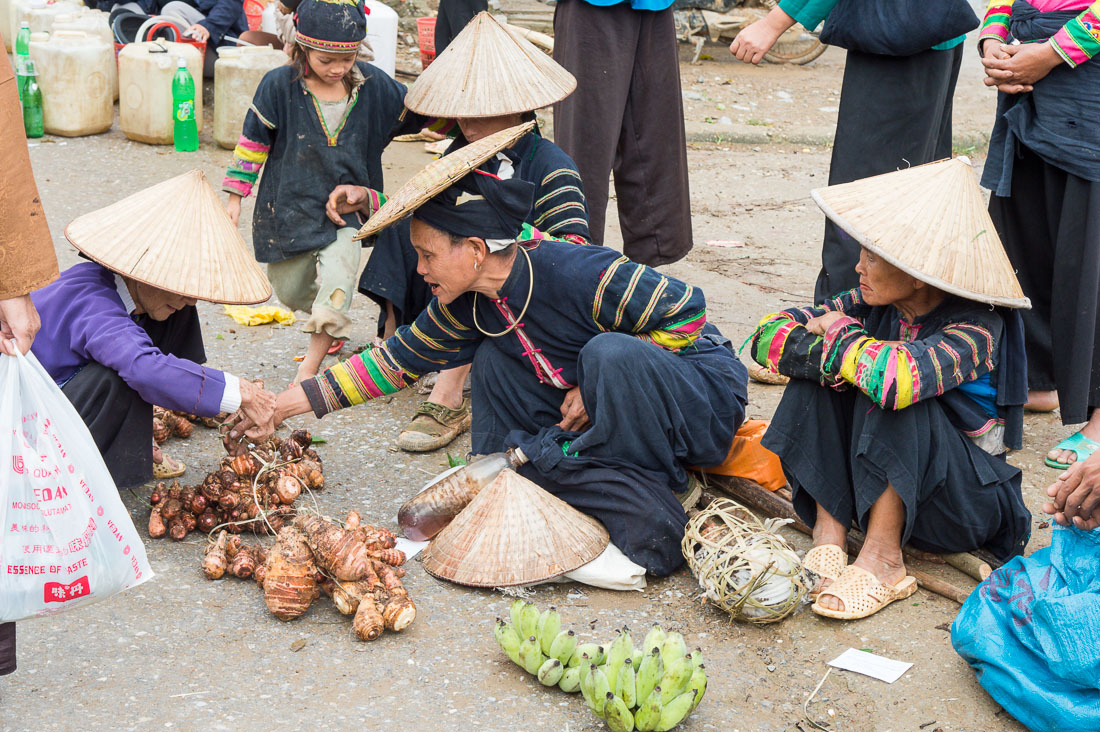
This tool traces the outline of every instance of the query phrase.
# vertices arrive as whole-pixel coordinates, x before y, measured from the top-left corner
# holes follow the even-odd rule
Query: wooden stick
[[[503,23],[510,30],[524,38],[543,50],[548,53],[552,53],[554,48],[554,38],[546,34],[509,23]]]
[[[943,560],[949,565],[963,572],[979,582],[984,580],[992,572],[992,567],[977,556],[969,553],[955,553],[942,555]]]
[[[795,519],[789,526],[805,534],[812,536],[812,530],[798,518],[791,502],[778,491],[774,492],[768,491],[755,482],[740,478],[721,476],[709,476],[716,488],[767,515]],[[934,577],[907,564],[907,572],[917,579],[919,585],[932,592],[960,603],[964,602],[969,592],[950,583]],[[862,532],[853,529],[848,532],[847,549],[850,555],[858,554],[865,538]],[[926,561],[924,556],[935,556],[939,563],[945,563],[943,558],[904,546],[905,554],[911,558],[920,561]],[[714,498],[714,494],[705,490],[704,497]],[[977,557],[971,557],[974,562],[982,563]]]

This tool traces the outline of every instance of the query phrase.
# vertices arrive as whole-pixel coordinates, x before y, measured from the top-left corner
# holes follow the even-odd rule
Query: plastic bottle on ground
[[[180,57],[177,60],[177,70],[173,78],[172,87],[174,118],[174,143],[176,151],[197,151],[199,144],[197,126],[195,115],[195,85],[184,58]]]
[[[21,102],[23,98],[23,88],[25,84],[27,76],[26,68],[29,57],[30,30],[29,23],[24,21],[20,25],[16,38],[15,51],[15,69],[17,81],[17,87]]]
[[[23,99],[23,115],[26,138],[41,138],[44,133],[44,126],[42,100],[42,95],[37,83],[34,61],[27,60],[25,69],[26,77]]]

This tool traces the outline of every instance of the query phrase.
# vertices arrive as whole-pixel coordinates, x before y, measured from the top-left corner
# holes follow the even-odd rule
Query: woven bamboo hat
[[[609,544],[608,534],[601,524],[511,470],[505,470],[488,486],[480,491],[470,504],[445,528],[435,537],[424,553],[423,566],[433,576],[467,586],[484,587],[504,587],[541,582],[574,570],[598,557]]]
[[[136,193],[106,207],[79,217],[71,222],[64,234],[77,249],[96,262],[122,275],[157,288],[196,299],[225,304],[251,304],[267,301],[272,291],[264,272],[249,251],[201,170],[194,170]]]
[[[522,113],[546,107],[572,94],[577,84],[574,76],[528,40],[503,25],[487,12],[483,11],[473,18],[436,59],[428,66],[411,86],[405,99],[406,107],[419,114],[449,118],[490,117]]]
[[[531,121],[494,133],[433,161],[412,177],[379,208],[353,238],[359,240],[375,235],[381,230],[413,213],[418,207],[462,178],[498,152],[511,146],[535,126]]]
[[[969,160],[964,157],[944,160],[812,191],[812,197],[828,217],[863,246],[910,275],[946,292],[979,302],[1015,308],[1031,308],[1030,301],[1024,294],[988,213]]]

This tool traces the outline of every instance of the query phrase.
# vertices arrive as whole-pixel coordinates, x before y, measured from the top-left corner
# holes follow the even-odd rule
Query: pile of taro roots
[[[230,535],[223,529],[207,547],[201,564],[206,578],[217,579],[229,574],[242,578],[252,576],[263,590],[267,608],[280,620],[291,620],[301,616],[321,593],[330,596],[339,612],[353,616],[353,630],[361,640],[376,640],[384,630],[401,631],[415,619],[416,609],[401,581],[406,571],[399,566],[405,562],[405,554],[395,548],[396,537],[388,530],[362,524],[359,513],[351,511],[342,525],[318,515],[302,513],[279,531],[274,545],[270,548],[242,543],[240,535]]]
[[[195,415],[167,410],[158,406],[153,407],[153,437],[156,444],[161,445],[173,436],[186,439],[192,435],[195,422],[210,429],[218,429],[229,415],[225,413],[220,414],[215,417],[199,417]]]
[[[274,437],[240,454],[224,457],[218,468],[207,475],[200,485],[182,488],[177,480],[169,486],[158,482],[149,498],[152,508],[148,526],[149,537],[157,539],[166,535],[179,542],[193,530],[208,534],[216,528],[224,528],[235,535],[247,529],[255,533],[276,533],[295,518],[294,503],[305,490],[321,490],[324,486],[321,458],[311,446],[312,438],[307,430],[297,430],[285,439]]]

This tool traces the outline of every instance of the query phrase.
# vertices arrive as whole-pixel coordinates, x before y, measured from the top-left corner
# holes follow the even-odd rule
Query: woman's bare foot
[[[861,550],[859,555],[852,564],[873,574],[879,581],[888,586],[895,585],[907,576],[901,548],[883,547],[868,541]],[[817,603],[827,609],[839,612],[845,609],[843,602],[835,596],[822,593],[818,598]]]
[[[1093,410],[1093,416],[1089,421],[1080,431],[1083,436],[1095,442],[1100,442],[1100,409]],[[1053,461],[1066,465],[1071,465],[1077,461],[1077,455],[1074,451],[1068,450],[1060,450],[1056,448],[1051,450],[1047,453],[1047,457]]]
[[[1059,407],[1059,401],[1057,391],[1041,391],[1033,390],[1028,392],[1028,400],[1023,407],[1028,412],[1047,413],[1051,412]]]

